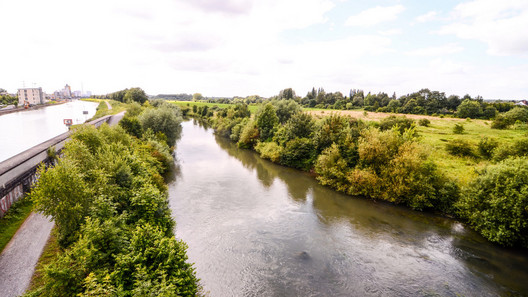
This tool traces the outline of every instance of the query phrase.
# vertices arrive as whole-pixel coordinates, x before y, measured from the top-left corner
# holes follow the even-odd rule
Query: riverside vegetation
[[[390,116],[377,121],[367,121],[332,113],[326,116],[314,116],[302,111],[301,106],[293,100],[276,99],[262,103],[253,116],[245,103],[232,104],[228,107],[218,108],[203,105],[188,107],[184,113],[207,120],[214,128],[217,134],[229,138],[242,148],[255,150],[260,156],[273,162],[307,171],[313,172],[320,183],[350,195],[366,197],[404,205],[416,210],[436,211],[462,219],[490,241],[506,246],[528,247],[528,140],[527,132],[528,110],[518,106],[496,116],[491,126],[482,120],[420,119],[417,126],[415,120],[401,116]],[[468,130],[476,131],[472,138],[464,137]],[[496,123],[504,123],[503,127],[497,127]]]
[[[98,129],[90,126],[82,126],[75,129],[70,140],[53,166],[39,169],[40,178],[30,194],[36,210],[52,217],[55,222],[60,251],[54,260],[41,271],[42,285],[29,292],[27,296],[195,296],[199,287],[192,264],[187,262],[186,244],[174,238],[174,226],[167,200],[167,188],[162,175],[168,171],[173,161],[169,144],[173,145],[179,136],[181,117],[179,109],[171,104],[158,102],[146,104],[133,103],[129,108],[123,122],[118,126],[111,128],[105,124]]]

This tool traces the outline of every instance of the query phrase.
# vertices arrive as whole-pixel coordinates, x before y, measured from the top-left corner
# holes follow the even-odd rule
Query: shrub
[[[282,147],[277,144],[278,143],[272,142],[260,142],[255,146],[255,150],[259,153],[262,158],[267,159],[273,162],[278,163],[281,157]]]
[[[472,145],[468,142],[464,140],[457,139],[449,141],[446,145],[446,151],[452,155],[459,156],[474,156]]]
[[[402,133],[407,129],[409,129],[414,125],[414,120],[406,118],[405,116],[390,116],[386,118],[385,118],[380,121],[380,125],[379,127],[381,131],[392,129],[393,127],[397,127],[401,134]]]
[[[421,126],[428,127],[430,124],[430,120],[425,118],[423,118],[419,120],[418,123]]]
[[[347,192],[349,187],[349,183],[346,176],[348,170],[346,162],[342,157],[339,151],[338,147],[335,143],[327,148],[319,155],[315,164],[315,172],[318,174],[317,179],[322,185],[327,185],[339,191],[343,192]]]
[[[296,138],[287,142],[284,149],[281,154],[280,159],[280,163],[283,165],[300,169],[305,170],[309,170],[312,166],[314,161],[315,153],[315,148],[311,140],[306,138]]]
[[[498,143],[495,139],[491,138],[484,137],[479,141],[478,146],[478,151],[481,156],[486,159],[491,159],[493,155],[494,150],[498,147]]]
[[[460,123],[456,123],[454,127],[453,128],[453,133],[456,134],[463,134],[465,130],[464,125]]]
[[[250,121],[245,125],[240,134],[240,138],[237,144],[240,148],[251,149],[256,145],[258,140],[259,140],[259,131],[254,121]]]
[[[457,205],[461,216],[466,219],[479,232],[490,241],[506,246],[521,245],[528,248],[528,195],[528,159],[524,158],[506,160],[498,164],[489,166],[472,182]]]

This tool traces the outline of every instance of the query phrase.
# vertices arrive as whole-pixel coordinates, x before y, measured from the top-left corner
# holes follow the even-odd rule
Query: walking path
[[[22,295],[28,287],[35,269],[36,264],[48,239],[54,223],[40,213],[32,212],[19,229],[4,249],[0,255],[0,297],[16,297]],[[125,113],[124,111],[113,116],[107,123],[111,126],[116,125],[123,117]]]
[[[0,295],[4,297],[14,297],[22,295],[28,287],[37,262],[49,237],[52,228],[54,223],[41,214],[32,212],[8,244],[0,255]]]
[[[108,110],[111,110],[112,108],[111,104],[107,101],[105,101],[106,104],[108,108]]]

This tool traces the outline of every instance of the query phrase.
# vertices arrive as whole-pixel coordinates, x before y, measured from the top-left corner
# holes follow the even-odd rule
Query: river
[[[183,136],[177,144],[176,178],[169,184],[169,200],[176,225],[176,236],[187,243],[189,260],[193,262],[204,289],[211,296],[519,296],[528,295],[528,254],[524,251],[496,247],[457,221],[388,204],[343,195],[317,184],[314,178],[302,172],[276,165],[260,158],[253,152],[239,149],[228,140],[214,135],[211,130],[188,121],[183,123]]]
[[[74,124],[79,124],[83,123],[88,119],[94,116],[98,103],[76,100],[63,104],[50,106],[35,110],[23,111],[2,115],[0,117],[0,125],[1,129],[0,136],[0,162],[69,130],[63,123],[63,119],[72,119]],[[87,110],[87,114],[82,113]]]

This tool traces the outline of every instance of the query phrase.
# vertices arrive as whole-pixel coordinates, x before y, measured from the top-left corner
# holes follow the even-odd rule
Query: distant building
[[[528,106],[528,101],[526,100],[522,100],[514,104],[517,105],[524,106]]]
[[[71,87],[67,84],[66,84],[62,92],[63,92],[63,98],[68,99],[72,98],[72,96]]]
[[[21,88],[23,89],[18,89],[19,106],[23,106],[26,102],[31,105],[44,104],[44,98],[45,100],[44,94],[42,90],[42,88]]]

